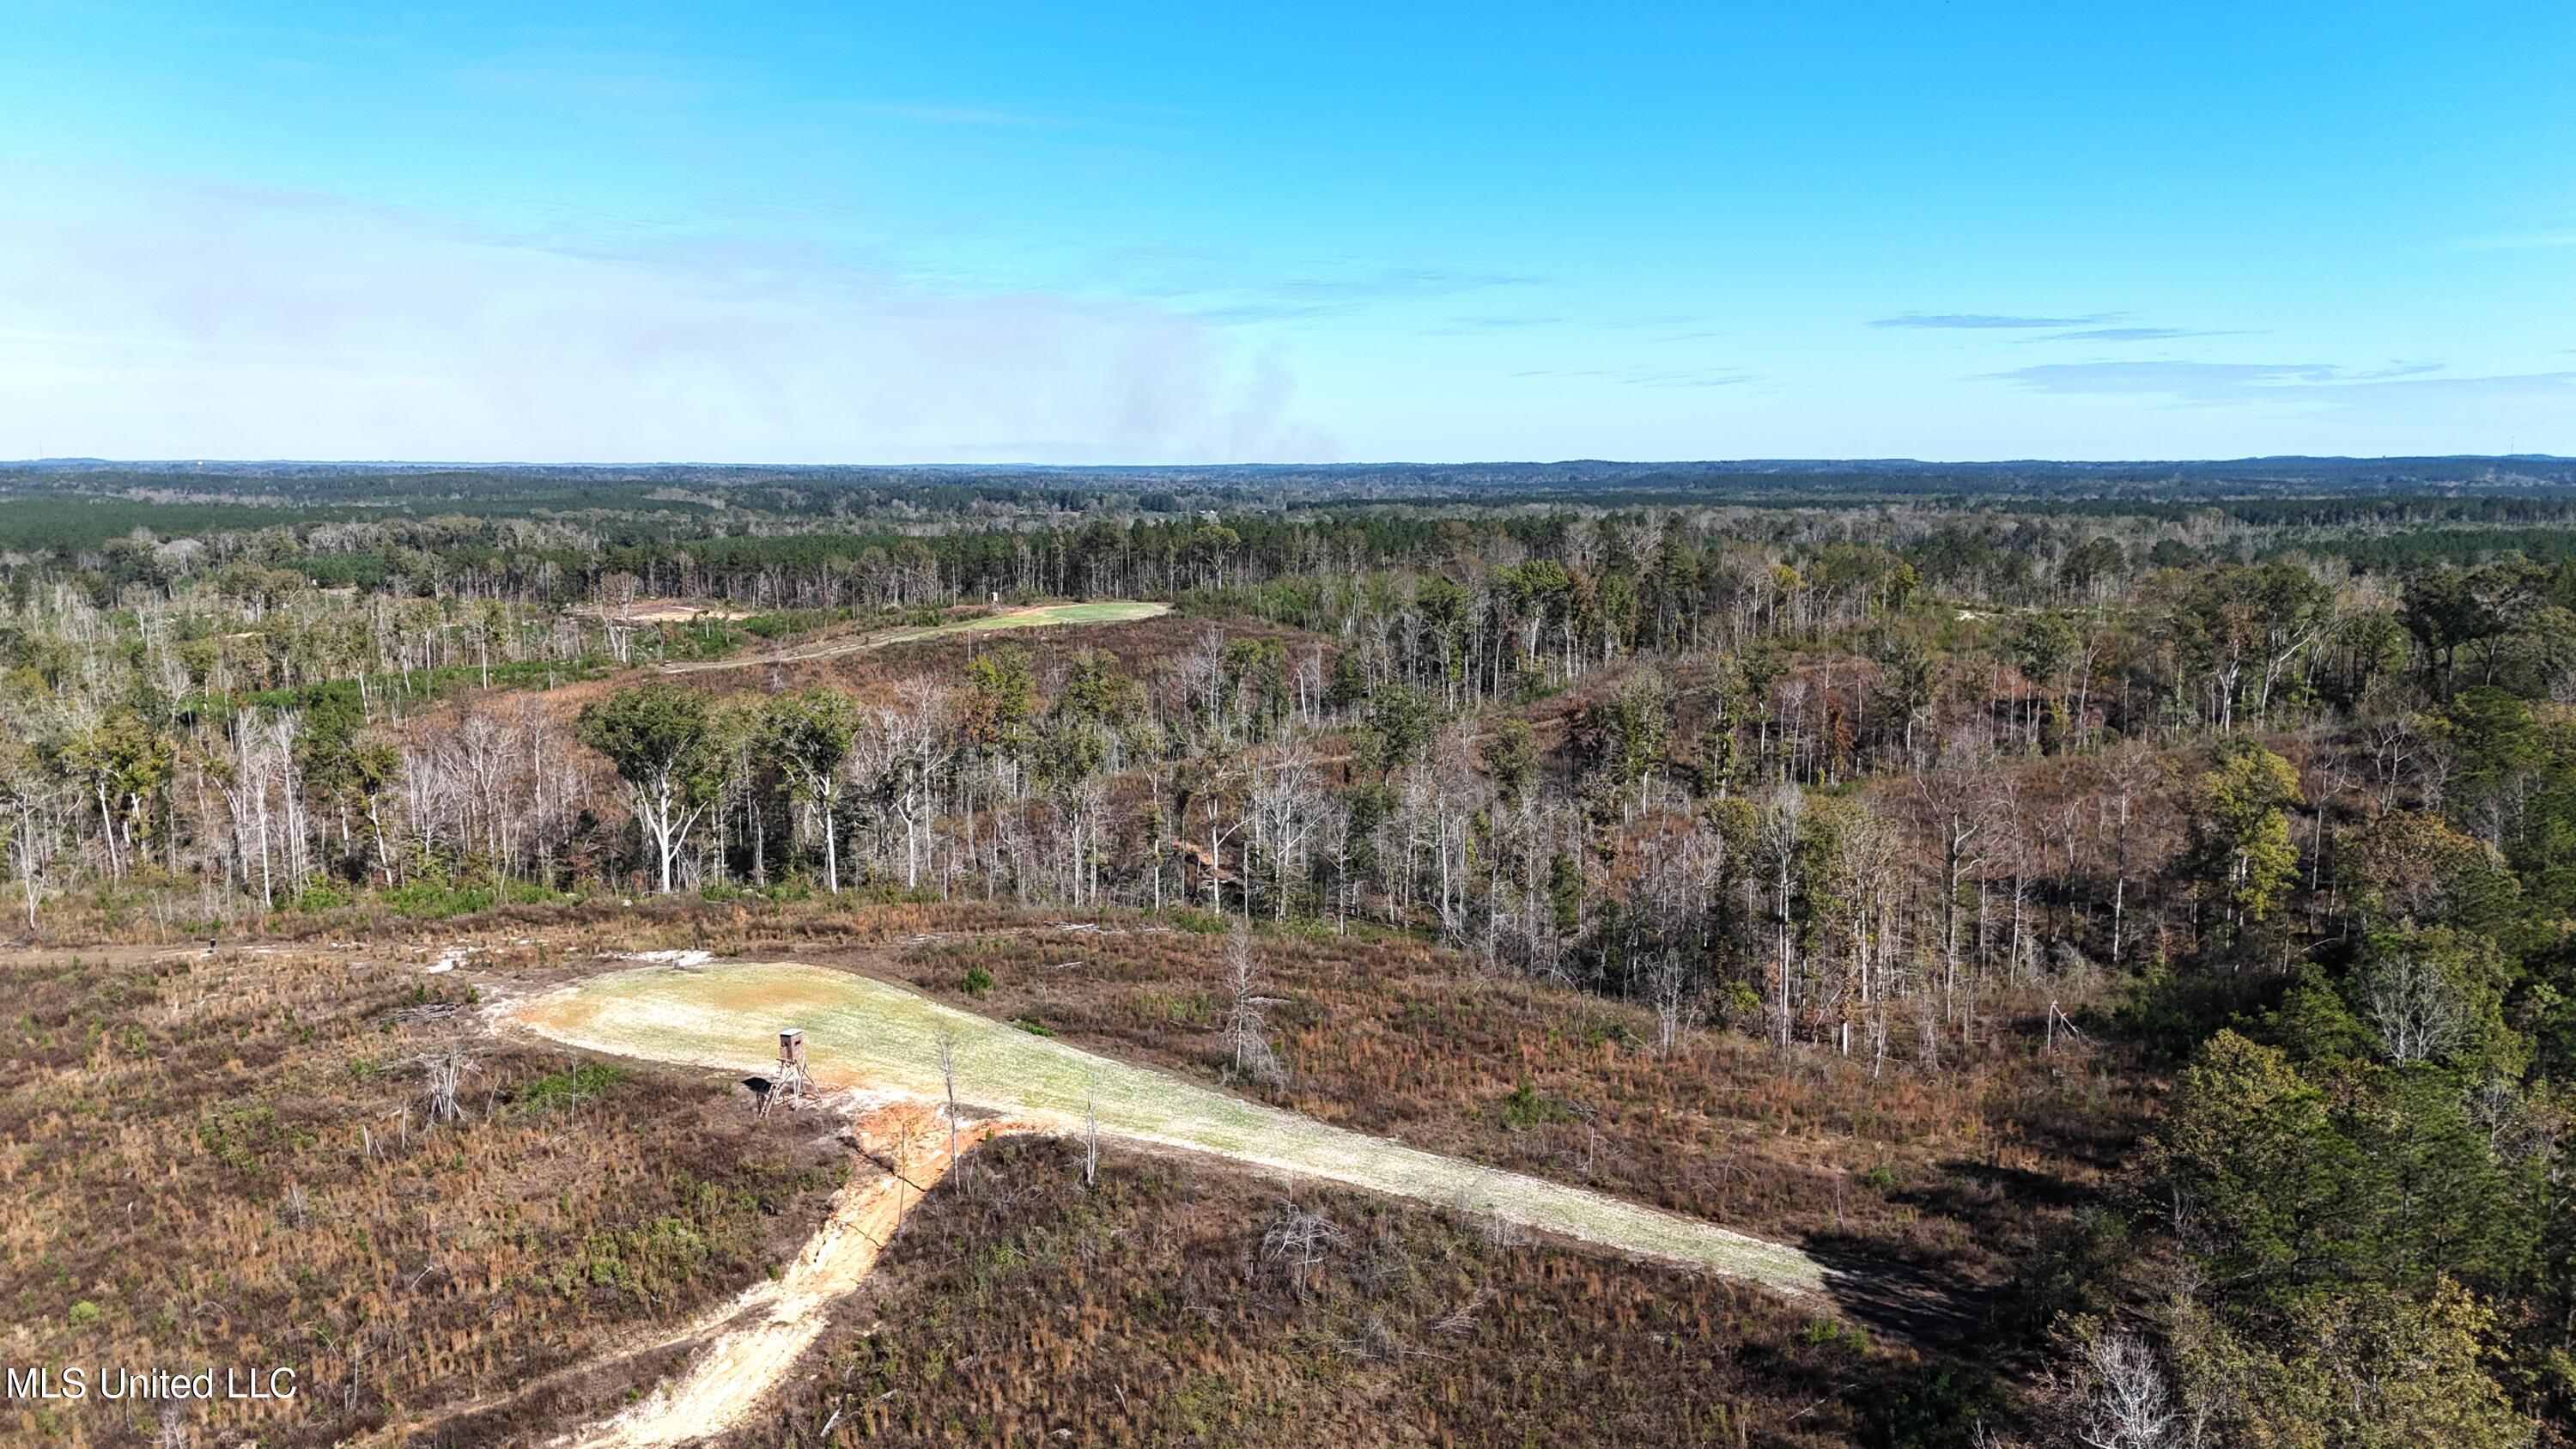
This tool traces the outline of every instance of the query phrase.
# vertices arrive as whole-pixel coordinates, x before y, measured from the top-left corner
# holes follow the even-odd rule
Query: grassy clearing
[[[522,1008],[518,1019],[545,1036],[591,1050],[742,1072],[760,1071],[775,1058],[775,1032],[790,1025],[806,1028],[818,1078],[827,1086],[878,1087],[931,1096],[942,1092],[938,1045],[943,1034],[953,1039],[960,1097],[976,1105],[1078,1131],[1092,1102],[1104,1135],[1203,1152],[1287,1172],[1391,1193],[1757,1281],[1790,1292],[1814,1292],[1823,1282],[1816,1263],[1793,1249],[1588,1191],[1492,1169],[1332,1126],[1072,1047],[866,977],[793,963],[730,963],[686,968],[657,966],[597,975]]]
[[[1157,617],[1172,610],[1169,603],[1119,600],[1029,606],[958,620],[813,641],[759,657],[663,664],[664,673],[679,673],[731,668],[760,663],[789,663],[819,660],[953,635],[1073,624],[1100,625],[1131,622]]]
[[[980,633],[1060,625],[1125,623],[1159,616],[1171,610],[1169,603],[1136,601],[1094,601],[1034,606],[916,628],[899,629],[852,642],[854,648],[874,648],[921,641],[959,633]]]
[[[1116,623],[1155,617],[1170,611],[1169,603],[1140,601],[1095,601],[1042,606],[945,625],[929,632],[976,631],[1050,625]]]

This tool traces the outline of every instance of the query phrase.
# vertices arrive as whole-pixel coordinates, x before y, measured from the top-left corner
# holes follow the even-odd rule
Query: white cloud
[[[2400,362],[2364,371],[2316,363],[2227,363],[2176,361],[2138,361],[2038,365],[1987,375],[1987,380],[2005,381],[2033,391],[2063,395],[2131,396],[2199,406],[2237,406],[2267,403],[2336,410],[2411,411],[2435,409],[2464,418],[2477,417],[2479,409],[2530,408],[2544,417],[2576,404],[2576,373],[2560,372],[2434,378],[2442,363]]]
[[[78,186],[48,203],[23,186],[0,205],[0,456],[861,461],[968,459],[1192,461],[1249,457],[1330,458],[1330,441],[1296,422],[1289,368],[1210,322],[1143,301],[939,288],[865,266],[712,243],[651,249],[620,241],[567,247],[476,231],[430,216],[308,195],[197,186],[139,190]]]
[[[2111,322],[2127,314],[2114,312],[2069,316],[2046,316],[2010,314],[1907,312],[1871,320],[1869,325],[1875,328],[1950,330],[2027,330],[2072,328]]]

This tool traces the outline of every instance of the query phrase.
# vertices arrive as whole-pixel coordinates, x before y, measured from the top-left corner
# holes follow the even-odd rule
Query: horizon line
[[[2054,466],[2153,466],[2319,462],[2358,464],[2416,462],[2576,463],[2576,455],[2521,452],[2506,453],[2456,452],[2377,454],[2287,453],[2228,456],[1923,458],[1904,455],[1831,457],[1561,458],[1378,459],[1333,461],[1234,460],[1210,462],[868,461],[767,461],[700,459],[583,460],[263,457],[113,458],[84,455],[62,455],[0,460],[0,469],[264,467],[438,469],[642,469],[709,468],[755,470],[877,469],[906,471],[959,470],[1071,472],[1151,471],[1182,472],[1234,469],[1341,469],[1525,467],[1703,468],[1863,466],[1965,467]]]

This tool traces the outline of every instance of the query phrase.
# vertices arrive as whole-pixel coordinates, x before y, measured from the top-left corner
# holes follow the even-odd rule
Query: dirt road
[[[825,1328],[832,1305],[862,1284],[896,1229],[953,1165],[950,1133],[932,1106],[907,1100],[881,1108],[853,1122],[854,1136],[885,1171],[845,1187],[826,1222],[775,1282],[761,1282],[700,1324],[707,1341],[686,1375],[625,1412],[570,1438],[581,1449],[659,1449],[713,1438],[736,1426],[768,1396]],[[962,1126],[954,1144],[960,1154],[992,1136],[1027,1129],[1026,1124],[987,1121]]]

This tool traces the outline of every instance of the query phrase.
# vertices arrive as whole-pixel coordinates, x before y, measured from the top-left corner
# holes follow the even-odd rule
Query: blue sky
[[[2576,7],[2532,5],[1168,6],[158,6],[0,2],[0,456],[976,462],[1778,457],[2101,458],[2576,450],[2576,161],[2563,94],[2576,65]]]

